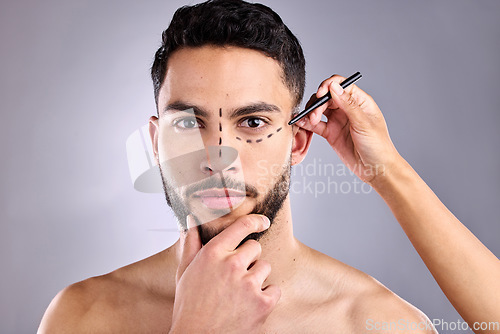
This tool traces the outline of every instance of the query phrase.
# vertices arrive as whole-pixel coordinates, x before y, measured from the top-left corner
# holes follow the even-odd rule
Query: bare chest
[[[276,310],[272,312],[262,327],[260,333],[265,334],[274,334],[281,333],[292,334],[296,333],[299,334],[348,333],[353,333],[352,326],[346,319],[348,319],[344,310],[335,308],[333,309],[320,306],[280,305]],[[173,302],[141,301],[135,301],[137,302],[124,304],[119,307],[109,308],[105,312],[101,312],[101,324],[105,323],[104,327],[98,326],[108,333],[168,333],[172,324]],[[196,315],[193,315],[192,321],[196,321]]]
[[[316,309],[315,310],[294,312],[290,311],[286,313],[272,313],[261,328],[260,333],[265,334],[309,334],[340,333],[354,333],[352,324],[346,322],[346,317],[334,312],[326,312],[322,310]],[[115,319],[126,319],[117,322],[117,333],[168,333],[172,324],[172,317],[173,305],[170,305],[161,310],[152,310],[148,312],[142,312],[132,311]],[[196,316],[193,316],[193,321],[196,321]]]

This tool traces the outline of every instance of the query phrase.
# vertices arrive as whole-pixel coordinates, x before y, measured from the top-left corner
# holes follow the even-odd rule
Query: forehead
[[[183,48],[174,52],[168,60],[166,76],[159,93],[158,107],[161,109],[168,104],[179,101],[203,105],[206,109],[215,110],[239,107],[249,103],[262,102],[278,105],[282,111],[290,111],[293,104],[292,94],[283,82],[282,70],[278,62],[258,51],[236,47],[203,46],[194,48]]]

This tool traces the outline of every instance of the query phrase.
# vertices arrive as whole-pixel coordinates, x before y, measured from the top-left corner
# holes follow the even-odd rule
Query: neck
[[[281,209],[276,216],[268,232],[262,237],[260,241],[262,248],[261,259],[270,263],[272,270],[264,285],[275,284],[282,286],[291,280],[296,272],[298,262],[298,258],[300,254],[300,244],[295,238],[293,234],[293,228],[289,196],[288,196]]]

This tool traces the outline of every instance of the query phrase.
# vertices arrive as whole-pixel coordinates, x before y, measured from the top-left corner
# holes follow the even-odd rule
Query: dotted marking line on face
[[[280,127],[273,133],[268,134],[266,137],[266,138],[270,138],[272,136],[276,133],[280,132],[282,129],[282,127]],[[259,143],[263,141],[264,138],[260,138],[256,140],[255,139],[255,143]],[[246,141],[247,143],[251,143],[254,142],[250,139],[247,139]],[[236,137],[236,139],[241,141],[242,139],[240,137]]]

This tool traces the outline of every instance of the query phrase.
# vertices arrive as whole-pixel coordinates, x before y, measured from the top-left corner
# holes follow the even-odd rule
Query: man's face
[[[205,46],[196,48],[183,48],[173,53],[169,59],[165,81],[159,93],[158,104],[159,113],[157,146],[162,178],[167,200],[172,207],[182,227],[186,228],[185,217],[190,213],[200,225],[201,241],[205,243],[240,216],[251,213],[265,214],[272,220],[279,210],[287,196],[290,179],[290,157],[292,145],[292,128],[286,124],[290,119],[293,106],[292,95],[283,82],[279,63],[257,51],[242,48]]]

